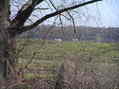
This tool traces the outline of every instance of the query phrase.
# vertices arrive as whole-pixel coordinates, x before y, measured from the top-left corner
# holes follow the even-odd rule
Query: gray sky
[[[101,19],[99,21],[101,22],[95,21],[97,22],[101,25],[104,26],[109,27],[107,26],[119,27],[119,20],[118,22],[119,18],[119,0],[103,0],[103,2],[99,3],[97,6],[97,8],[94,7],[94,5],[90,5],[91,10],[92,8],[96,8],[93,10],[92,11],[96,12],[94,11],[98,12],[93,15],[96,16],[94,17]],[[94,13],[91,13],[89,14],[93,14]],[[94,23],[90,24],[93,25],[93,24]]]
[[[103,0],[103,1],[98,3],[89,5],[75,10],[80,13],[76,14],[77,13],[72,13],[74,17],[75,21],[75,24],[78,25],[94,26],[98,26],[103,27],[101,26],[108,27],[119,27],[119,20],[118,22],[119,16],[119,0]],[[41,14],[37,12],[34,14],[36,15],[40,16],[39,17],[44,15],[45,14],[50,12],[51,10],[49,11],[45,11],[41,12],[44,14]],[[69,25],[72,24],[72,23],[68,21],[64,18],[62,17],[63,22],[65,25]],[[58,7],[58,4],[62,4],[59,2],[64,1],[62,0],[54,0],[54,4],[55,2]],[[45,24],[51,24],[50,22],[54,19],[50,19],[47,21],[45,21]],[[64,0],[67,2],[67,3],[64,2],[63,4],[68,4],[68,1],[70,4],[73,0]],[[44,7],[48,7],[48,5],[43,3],[40,6]],[[11,14],[16,14],[14,13],[18,11],[13,7],[12,6],[12,10],[15,12]],[[24,3],[24,0],[16,0],[20,3]],[[34,22],[37,18],[35,18],[31,17]],[[75,1],[79,2],[81,0],[74,0]],[[19,4],[19,6],[21,5],[23,4]]]
[[[119,27],[119,0],[103,0],[103,1],[98,3],[89,5],[79,9],[78,11],[80,12],[82,9],[83,14],[85,14],[85,17],[81,17],[81,18],[77,16],[75,16],[76,21],[75,19],[76,24],[80,25],[95,26],[99,26],[103,27],[101,26],[108,27]]]

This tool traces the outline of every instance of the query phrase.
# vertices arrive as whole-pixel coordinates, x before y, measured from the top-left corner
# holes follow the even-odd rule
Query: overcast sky
[[[104,0],[101,2],[97,2],[99,3],[89,5],[85,7],[84,8],[86,9],[80,8],[79,11],[80,13],[80,9],[84,10],[84,13],[88,19],[82,17],[81,19],[76,19],[81,17],[77,17],[75,16],[76,21],[75,19],[76,24],[81,25],[94,26],[98,26],[103,27],[101,26],[108,27],[119,27],[119,0]]]
[[[119,20],[118,22],[119,18],[119,0],[104,0],[101,2],[97,2],[99,3],[89,5],[79,9],[76,10],[81,13],[79,14],[75,14],[75,13],[73,14],[75,19],[75,23],[78,25],[94,26],[99,26],[103,27],[101,26],[108,27],[119,27]],[[67,25],[70,25],[71,23],[65,20],[63,19],[65,18],[61,18],[65,21],[62,22]],[[54,3],[60,3],[60,0],[54,0]],[[50,24],[50,23],[52,19],[50,21],[46,21],[45,24]],[[23,2],[25,0],[16,0],[19,2]],[[17,12],[13,6],[12,9],[13,10],[15,11],[13,12]],[[45,7],[48,5],[42,4],[42,7],[46,6]],[[36,15],[38,15],[40,18],[40,15],[37,12]],[[45,12],[46,14],[48,11],[44,12],[43,11],[43,16]],[[68,1],[72,1],[70,0],[64,0],[68,2]],[[34,19],[35,22],[35,18],[31,18]],[[79,1],[81,0],[76,0]]]
[[[119,27],[119,0],[103,0],[103,2],[99,3],[97,6],[97,8],[93,7],[95,6],[93,5],[90,6],[91,10],[92,8],[96,8],[93,10],[97,12],[98,13],[93,15],[97,18],[99,18],[97,22],[99,23],[97,24],[104,26],[109,27],[107,26]],[[91,12],[90,14],[92,14]],[[98,22],[99,21],[101,22]]]

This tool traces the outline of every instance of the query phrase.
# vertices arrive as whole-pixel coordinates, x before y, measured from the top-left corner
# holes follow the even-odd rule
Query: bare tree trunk
[[[7,60],[8,56],[8,36],[7,38],[8,34],[7,36],[5,32],[6,29],[5,29],[3,24],[0,23],[0,79],[4,79],[2,78],[6,77],[7,67],[7,62],[8,58]]]
[[[7,77],[8,69],[8,64],[7,60],[8,62],[11,58],[11,53],[10,52],[13,47],[12,46],[11,42],[10,35],[7,30],[7,29],[9,25],[9,19],[8,21],[9,17],[9,0],[0,0],[0,80],[5,79]]]
[[[8,73],[9,75],[12,70],[13,73],[13,68],[16,62],[15,61],[15,55],[16,57],[15,53],[16,47],[16,43],[14,42],[16,42],[14,38],[10,38],[9,35],[10,34],[6,32],[5,33],[6,29],[4,29],[1,27],[5,25],[3,25],[1,26],[0,24],[0,79],[4,79],[8,77]]]

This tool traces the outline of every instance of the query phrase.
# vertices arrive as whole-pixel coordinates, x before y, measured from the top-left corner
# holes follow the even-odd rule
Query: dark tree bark
[[[8,74],[9,66],[10,65],[14,64],[13,63],[12,61],[14,60],[13,56],[13,52],[14,48],[13,45],[14,47],[13,42],[13,38],[11,38],[9,33],[8,30],[9,25],[10,27],[9,18],[9,0],[0,0],[0,79],[4,79],[6,78]],[[9,62],[9,65],[8,64]]]

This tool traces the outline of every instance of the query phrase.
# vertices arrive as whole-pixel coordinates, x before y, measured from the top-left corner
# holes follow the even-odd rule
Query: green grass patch
[[[52,41],[44,40],[46,41],[40,40],[31,40],[33,39],[28,40],[24,39],[17,40],[18,43],[17,46],[18,51],[16,51],[20,53],[17,54],[18,55],[19,67],[23,67],[24,66],[32,60],[33,61],[29,64],[29,68],[37,68],[35,69],[42,68],[47,68],[52,69],[57,67],[62,63],[64,59],[68,58],[68,56],[73,55],[78,57],[84,62],[89,63],[87,62],[96,63],[119,63],[119,43],[104,43],[86,42],[60,42]],[[28,79],[33,78],[34,76],[32,73],[30,74],[25,74],[25,77]],[[53,76],[51,73],[51,75],[47,75],[47,74],[45,75],[37,75],[40,77]],[[22,51],[20,52],[19,52],[20,49]]]

